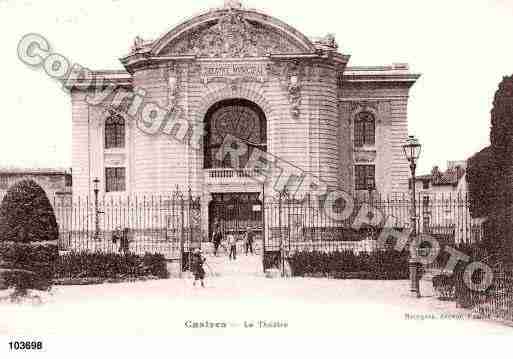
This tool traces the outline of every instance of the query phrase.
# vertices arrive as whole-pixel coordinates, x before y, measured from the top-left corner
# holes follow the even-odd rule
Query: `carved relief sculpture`
[[[241,11],[236,7],[230,7],[226,10],[226,14],[219,19],[217,23],[210,23],[203,26],[184,36],[174,44],[173,43],[167,52],[182,55],[195,55],[199,57],[237,58],[246,57],[261,57],[273,53],[290,53],[299,52],[298,47],[293,44],[288,40],[271,29],[257,22],[251,22],[244,17]]]
[[[305,72],[303,65],[299,62],[295,61],[293,62],[287,62],[273,63],[268,65],[268,72],[279,79],[282,88],[287,91],[289,100],[291,107],[291,114],[294,118],[298,118],[300,114],[301,96],[301,82]]]
[[[176,106],[178,90],[179,90],[179,83],[178,72],[175,67],[174,65],[171,65],[168,70],[168,105],[169,110],[171,110]]]

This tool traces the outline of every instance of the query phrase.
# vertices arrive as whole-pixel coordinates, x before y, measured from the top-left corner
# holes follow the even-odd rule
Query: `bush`
[[[486,247],[483,247],[483,244],[461,244],[456,249],[460,252],[469,256],[469,261],[465,262],[461,261],[458,262],[451,277],[453,282],[455,299],[459,306],[465,308],[470,308],[474,306],[487,295],[490,290],[493,289],[493,284],[483,292],[474,291],[467,287],[464,280],[464,273],[468,264],[476,261],[484,263],[492,267],[493,269],[493,263],[496,259],[488,252]],[[475,283],[481,283],[483,273],[480,270],[473,273],[472,282]]]
[[[159,278],[164,279],[169,278],[169,273],[167,267],[167,263],[164,255],[160,254],[152,254],[146,253],[143,258],[144,267],[153,275]]]
[[[454,276],[447,274],[441,274],[433,277],[432,282],[434,290],[437,292],[439,299],[454,299],[454,289],[455,291],[454,282]]]
[[[264,255],[263,264],[264,270],[275,268],[279,269],[281,266],[281,258],[280,251],[265,251]]]
[[[163,279],[169,278],[169,273],[167,269],[167,264],[164,256],[160,254],[147,254],[140,256],[133,254],[103,253],[73,252],[61,256],[56,266],[56,277],[60,279],[113,279],[142,278],[152,276]]]
[[[408,253],[391,250],[375,251],[370,253],[362,252],[357,254],[351,251],[337,251],[328,253],[319,251],[307,252],[295,252],[289,259],[290,264],[293,276],[329,276],[342,279],[348,278],[361,279],[405,279],[409,277],[408,266]]]
[[[26,295],[28,289],[49,290],[51,286],[54,276],[54,266],[58,258],[58,249],[56,245],[33,245],[18,243],[5,243],[0,243],[0,267],[3,271],[4,288],[15,288],[17,296]]]
[[[0,241],[19,242],[25,243],[36,242],[56,241],[58,238],[58,227],[53,209],[44,191],[37,183],[32,180],[22,180],[11,187],[7,192],[0,207]]]

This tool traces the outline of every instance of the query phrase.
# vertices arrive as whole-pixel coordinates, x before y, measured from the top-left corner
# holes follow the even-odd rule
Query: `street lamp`
[[[372,208],[373,202],[373,195],[372,197],[373,191],[374,191],[376,186],[374,177],[367,177],[366,181],[366,185],[368,193],[368,198],[369,204]]]
[[[93,181],[93,190],[94,194],[95,218],[95,232],[94,236],[95,240],[99,240],[100,233],[99,216],[98,200],[99,190],[99,186],[100,180],[96,177]]]
[[[366,181],[366,185],[368,193],[368,204],[372,211],[373,205],[374,207],[373,200],[373,192],[376,186],[375,179],[374,175],[373,177],[367,177]],[[369,230],[370,239],[374,239],[374,230],[372,226],[371,227],[370,225]]]
[[[417,234],[416,198],[416,175],[415,175],[417,163],[421,153],[421,145],[418,140],[414,136],[410,136],[403,146],[404,154],[410,165],[411,175],[412,200],[411,217],[411,225],[412,229],[411,236],[415,241]],[[417,252],[414,253],[410,252],[409,266],[411,286],[410,291],[416,294],[417,298],[420,298],[420,288],[419,284],[420,278],[420,264],[417,258]]]

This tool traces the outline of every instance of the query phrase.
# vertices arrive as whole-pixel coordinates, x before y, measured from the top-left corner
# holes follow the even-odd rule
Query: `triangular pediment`
[[[181,26],[180,31],[172,32],[159,41],[157,51],[159,56],[176,56],[193,55],[199,57],[226,57],[230,58],[245,57],[261,57],[270,54],[293,54],[314,52],[315,48],[310,41],[296,31],[284,24],[276,20],[258,13],[240,10],[228,9],[214,14],[209,18],[201,18],[195,23],[191,21],[193,26]]]

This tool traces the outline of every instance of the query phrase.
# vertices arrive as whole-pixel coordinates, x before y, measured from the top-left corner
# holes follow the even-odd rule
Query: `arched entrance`
[[[209,188],[212,199],[208,208],[208,225],[210,238],[217,226],[226,234],[230,233],[242,237],[249,226],[257,238],[261,237],[263,220],[261,199],[262,186],[250,179],[252,172],[245,167],[254,150],[267,151],[267,128],[266,117],[263,110],[255,103],[246,99],[234,98],[220,101],[214,104],[207,112],[205,118],[206,135],[204,142],[204,169],[210,172],[215,179],[215,183]],[[236,161],[227,156],[221,160],[216,156],[228,134],[246,143],[249,151]]]
[[[228,193],[212,193],[212,200],[209,205],[210,233],[213,233],[217,227],[224,233],[233,233],[237,235],[243,235],[249,226],[255,234],[260,234],[262,230],[262,203],[260,199],[260,193],[250,192],[237,193],[233,192]]]
[[[221,101],[213,105],[208,111],[205,117],[206,129],[207,134],[205,138],[204,149],[204,169],[214,169],[233,168],[232,161],[228,156],[222,161],[216,160],[216,155],[221,147],[226,135],[230,135],[241,140],[248,145],[249,149],[247,153],[239,160],[238,167],[244,168],[254,149],[257,148],[263,151],[267,151],[267,139],[266,118],[262,109],[256,103],[243,99],[231,99]]]

